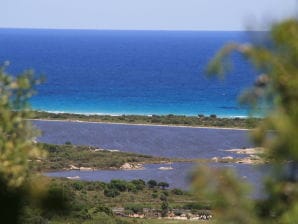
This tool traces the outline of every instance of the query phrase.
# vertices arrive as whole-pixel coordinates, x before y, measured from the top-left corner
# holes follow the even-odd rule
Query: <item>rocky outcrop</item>
[[[85,171],[94,171],[94,168],[88,167],[79,167],[72,165],[70,165],[70,170],[74,170]]]
[[[80,168],[73,165],[70,165],[70,170],[80,170]]]
[[[139,170],[144,169],[143,165],[141,164],[126,163],[124,163],[120,168],[120,169],[125,170]]]
[[[82,171],[94,171],[94,168],[88,167],[80,167],[79,170]]]

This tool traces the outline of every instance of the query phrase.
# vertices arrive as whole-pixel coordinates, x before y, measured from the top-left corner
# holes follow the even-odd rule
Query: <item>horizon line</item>
[[[61,30],[80,31],[156,31],[175,32],[179,31],[184,32],[267,32],[270,30],[260,29],[254,29],[256,30],[250,29],[209,29],[182,29],[107,29],[87,28],[54,28],[34,27],[0,27],[0,29],[8,29],[37,30]]]

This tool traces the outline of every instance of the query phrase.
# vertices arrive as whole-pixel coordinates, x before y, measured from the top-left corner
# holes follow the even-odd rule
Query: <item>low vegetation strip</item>
[[[82,114],[60,113],[51,113],[39,111],[35,111],[34,114],[33,119],[39,119],[62,120],[74,120],[78,121],[99,122],[121,123],[138,124],[147,124],[170,125],[181,125],[185,126],[206,127],[214,127],[237,128],[246,128],[248,129],[256,127],[261,120],[260,118],[220,118],[215,115],[206,116],[202,115],[194,116],[172,115],[154,115],[150,116],[140,115],[121,115],[117,116],[105,115],[86,115]]]
[[[117,150],[105,150],[94,147],[73,145],[69,142],[66,142],[66,144],[62,145],[47,144],[43,143],[38,143],[49,155],[44,159],[40,159],[32,161],[32,168],[42,171],[54,171],[66,169],[83,169],[87,170],[100,169],[141,169],[143,164],[156,163],[181,162],[187,162],[191,160],[183,159],[171,159],[146,155],[137,154],[133,153],[121,152]]]

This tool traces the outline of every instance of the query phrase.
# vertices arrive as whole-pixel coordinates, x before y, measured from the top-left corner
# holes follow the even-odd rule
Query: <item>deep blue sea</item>
[[[0,62],[9,60],[10,64],[8,71],[15,74],[29,68],[34,69],[37,74],[43,74],[46,78],[46,83],[38,87],[38,94],[32,100],[33,108],[39,110],[79,113],[122,114],[182,114],[187,115],[208,114],[216,114],[220,116],[247,116],[247,110],[238,106],[237,97],[243,89],[252,85],[256,74],[240,55],[233,54],[234,70],[224,79],[207,78],[204,72],[208,62],[217,51],[227,42],[248,42],[252,33],[242,32],[205,32],[183,31],[123,31],[67,30],[0,29]]]

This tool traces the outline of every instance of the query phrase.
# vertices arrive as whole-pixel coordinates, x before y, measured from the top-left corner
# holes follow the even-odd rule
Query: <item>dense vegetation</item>
[[[34,111],[34,119],[72,120],[77,121],[100,122],[122,123],[139,124],[147,124],[170,125],[197,126],[204,127],[216,127],[239,128],[254,128],[260,122],[261,118],[237,118],[239,117],[231,118],[220,118],[215,115],[206,116],[202,115],[194,116],[172,115],[154,115],[150,116],[138,115],[123,115],[119,116],[101,115],[86,115],[80,114],[58,113],[51,113],[38,111]]]
[[[67,205],[67,209],[60,212],[42,211],[37,207],[31,206],[26,208],[22,218],[23,223],[47,223],[49,220],[52,223],[127,223],[159,223],[148,218],[155,218],[161,215],[163,211],[169,212],[172,211],[178,216],[184,213],[201,214],[210,214],[210,207],[208,203],[204,202],[198,203],[191,194],[177,189],[164,189],[158,185],[153,187],[142,180],[125,181],[121,180],[113,180],[109,183],[97,182],[72,181],[65,179],[44,179],[49,182],[49,193],[50,197],[46,203],[53,203],[57,195],[63,198],[63,202]],[[134,214],[145,214],[147,218],[142,220],[137,221],[132,219],[124,218]]]

